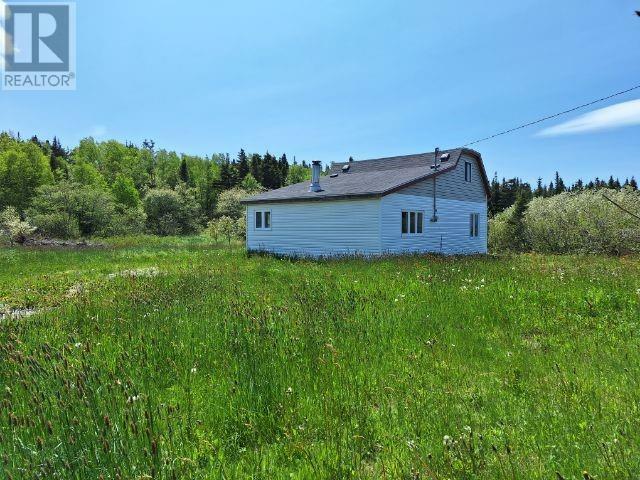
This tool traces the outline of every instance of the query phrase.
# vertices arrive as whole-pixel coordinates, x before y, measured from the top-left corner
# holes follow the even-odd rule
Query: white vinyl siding
[[[424,211],[428,219],[432,205],[432,199],[422,196],[418,196],[396,193],[385,196],[381,200],[381,218],[382,252],[392,254],[422,252],[430,252],[446,254],[470,254],[487,252],[487,211],[486,202],[474,202],[446,199],[438,199],[438,222],[425,221],[423,235],[407,235],[402,233],[402,218],[399,212],[406,211]],[[478,214],[478,237],[470,237],[470,216],[473,212]]]
[[[375,255],[380,253],[380,199],[291,202],[249,205],[247,209],[247,218],[255,218],[256,212],[265,211],[271,212],[271,230],[267,231],[255,228],[255,222],[249,222],[247,234],[247,249],[257,251],[265,251],[282,254],[314,257],[344,255]]]

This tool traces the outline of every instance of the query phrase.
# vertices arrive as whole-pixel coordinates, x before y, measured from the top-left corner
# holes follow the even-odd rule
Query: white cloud
[[[95,139],[100,139],[106,136],[108,131],[105,125],[94,125],[91,129],[89,135]]]
[[[584,114],[576,118],[552,127],[547,128],[537,133],[537,136],[555,136],[586,133],[619,128],[636,125],[640,125],[640,99],[620,103]]]

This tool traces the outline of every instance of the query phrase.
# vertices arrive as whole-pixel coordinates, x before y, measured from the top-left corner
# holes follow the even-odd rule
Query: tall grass
[[[0,257],[9,266],[0,273],[2,303],[45,307],[39,315],[0,324],[0,477],[9,478],[535,478],[637,478],[640,474],[640,342],[637,335],[640,316],[640,260],[632,258],[528,256],[457,259],[418,257],[365,261],[294,262],[264,257],[247,258],[240,250],[216,249],[203,242],[152,244],[121,241],[119,247],[79,252],[2,250]],[[12,281],[39,292],[32,297],[9,287]],[[70,296],[66,290],[80,282],[84,287]]]

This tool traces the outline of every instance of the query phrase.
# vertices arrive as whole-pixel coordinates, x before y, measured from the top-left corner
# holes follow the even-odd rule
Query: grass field
[[[107,248],[77,251],[0,249],[0,301],[6,309],[39,309],[33,317],[0,320],[0,478],[126,479],[135,478],[309,478],[470,479],[577,478],[617,479],[640,478],[640,258],[523,256],[453,259],[414,257],[364,261],[296,262],[264,257],[247,258],[239,248],[230,251],[200,238],[166,239],[123,239]]]

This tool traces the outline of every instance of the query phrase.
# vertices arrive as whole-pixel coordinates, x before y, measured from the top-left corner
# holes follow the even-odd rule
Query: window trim
[[[259,231],[268,231],[272,230],[272,219],[273,217],[271,209],[265,210],[255,210],[254,215],[254,223],[253,221],[254,230]],[[266,227],[266,222],[267,212],[269,219],[269,225],[270,226]],[[261,225],[259,228],[257,224],[258,220],[259,215]]]
[[[472,180],[472,163],[468,161],[465,161],[465,182],[466,182],[470,183]]]
[[[480,214],[478,213],[471,213],[469,219],[470,219],[469,228],[470,238],[478,238],[479,236],[479,232],[480,226],[479,222]]]
[[[425,210],[419,210],[401,209],[401,219],[400,232],[402,237],[411,237],[420,236],[424,235],[425,231],[425,224],[424,220],[425,216]],[[407,230],[405,233],[404,229],[405,225],[404,224],[405,214],[407,221]],[[422,231],[418,231],[418,226],[422,226]],[[420,223],[420,217],[422,217],[422,221]],[[413,229],[413,232],[410,231]]]

